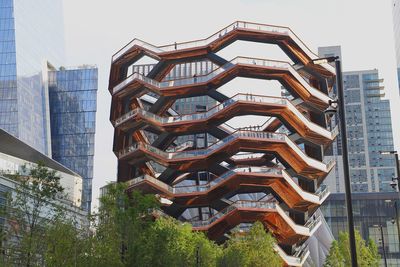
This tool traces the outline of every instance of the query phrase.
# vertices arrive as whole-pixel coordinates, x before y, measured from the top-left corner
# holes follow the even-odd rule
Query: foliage
[[[102,197],[101,202],[101,207],[99,211],[96,235],[95,239],[103,242],[96,242],[106,246],[113,244],[108,251],[112,251],[118,247],[118,252],[113,252],[114,255],[120,255],[121,251],[123,256],[116,260],[112,266],[196,266],[195,263],[197,252],[200,262],[200,266],[215,266],[215,262],[219,252],[220,248],[212,242],[207,239],[202,233],[194,233],[189,225],[181,223],[171,218],[161,217],[156,220],[154,211],[158,208],[159,203],[153,195],[143,195],[135,190],[126,195],[126,186],[120,183],[118,184],[113,184],[108,187],[108,194]],[[107,266],[107,264],[103,265],[100,259],[95,266]],[[104,243],[104,239],[109,240]],[[106,260],[111,257],[105,257]],[[95,253],[99,255],[102,253]]]
[[[349,238],[348,233],[344,232],[340,232],[338,241],[333,242],[328,256],[324,266],[329,267],[334,267],[351,266],[351,258],[350,253]],[[355,232],[357,255],[357,261],[359,266],[364,267],[368,266],[375,267],[379,266],[380,258],[377,247],[374,241],[371,239],[368,240],[368,245],[362,238],[359,232],[357,231]]]
[[[87,232],[77,227],[76,223],[71,220],[65,220],[62,218],[57,218],[52,224],[48,225],[45,231],[45,239],[41,241],[46,245],[46,249],[44,255],[46,266],[84,266],[83,263],[88,250],[88,239]]]
[[[331,245],[331,247],[329,253],[329,254],[326,259],[325,262],[324,266],[329,267],[344,267],[344,258],[340,249],[339,246],[338,242],[335,240],[334,240]]]
[[[237,234],[227,242],[227,246],[224,251],[223,257],[220,261],[220,266],[233,266],[231,267],[240,266],[253,266],[257,267],[266,266],[282,266],[282,261],[279,255],[274,250],[275,239],[270,234],[265,232],[264,227],[261,222],[256,222],[250,230],[248,234],[243,236]]]
[[[136,191],[126,194],[126,185],[122,183],[108,185],[108,193],[101,198],[101,206],[98,215],[98,222],[96,226],[96,232],[95,241],[97,241],[98,249],[104,249],[100,241],[108,240],[108,243],[114,245],[108,251],[117,250],[116,256],[122,254],[117,265],[141,261],[140,257],[143,246],[146,242],[145,234],[150,226],[154,219],[152,213],[159,205],[157,199],[152,195],[144,195]],[[107,260],[109,256],[104,259]]]
[[[1,266],[36,266],[115,267],[141,266],[146,267],[172,267],[251,266],[282,266],[281,259],[274,250],[275,242],[271,235],[266,233],[261,223],[256,223],[247,235],[236,235],[222,246],[210,241],[204,233],[192,231],[191,225],[163,215],[160,211],[159,202],[154,195],[144,195],[136,191],[128,192],[126,184],[118,183],[109,185],[106,193],[100,200],[100,209],[90,217],[91,223],[90,229],[83,227],[61,208],[56,206],[49,206],[49,202],[63,192],[55,173],[40,165],[30,172],[29,179],[18,175],[20,183],[10,204],[12,208],[6,212],[10,222],[15,221],[14,228],[10,223],[6,237],[19,239],[15,243],[5,242],[9,257],[3,257]]]
[[[104,246],[109,246],[109,250],[93,252],[100,257],[107,251],[114,255],[120,255],[114,250],[121,247],[122,256],[119,260],[115,258],[113,263],[106,263],[99,259],[94,266],[141,266],[146,267],[169,266],[173,267],[178,266],[277,266],[282,266],[280,257],[275,252],[273,247],[275,242],[271,235],[266,233],[262,224],[257,222],[248,234],[243,237],[238,236],[227,242],[226,248],[213,243],[202,232],[193,232],[191,225],[180,222],[167,216],[156,215],[152,212],[158,208],[158,202],[153,195],[143,195],[136,191],[126,194],[126,186],[122,184],[113,184],[108,187],[108,194],[101,199],[101,206],[98,216],[98,221],[95,239]],[[237,255],[242,255],[238,259],[234,258]],[[104,260],[112,258],[108,255]]]
[[[7,252],[3,262],[12,263],[27,266],[43,265],[43,255],[45,248],[43,240],[45,236],[45,232],[44,227],[52,221],[56,216],[59,210],[57,206],[51,204],[52,201],[61,197],[63,190],[60,184],[60,178],[55,171],[50,170],[40,163],[38,165],[29,170],[29,175],[21,175],[17,174],[13,176],[17,183],[13,194],[10,194],[6,212],[7,214],[7,223],[3,230],[3,243]],[[24,167],[23,173],[28,173]]]
[[[215,264],[222,251],[221,248],[211,241],[209,241],[203,233],[193,232],[191,226],[187,224],[183,224],[174,219],[167,217],[161,217],[147,230],[149,230],[146,235],[146,243],[141,253],[141,257],[137,259],[139,266],[205,266],[215,266]]]

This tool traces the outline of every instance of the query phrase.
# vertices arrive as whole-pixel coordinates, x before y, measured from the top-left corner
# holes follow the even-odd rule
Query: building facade
[[[393,190],[390,184],[392,177],[395,177],[396,165],[394,157],[390,155],[383,155],[379,152],[386,151],[394,151],[394,146],[390,107],[390,103],[388,99],[384,99],[384,92],[383,79],[379,77],[379,73],[377,69],[373,70],[343,72],[344,91],[346,110],[346,122],[348,145],[351,186],[352,192],[392,192]],[[331,154],[337,159],[338,164],[325,181],[332,193],[344,193],[343,166],[341,154],[342,155],[340,139],[332,146]],[[340,46],[319,48],[320,57],[337,56],[341,56]]]
[[[370,238],[376,242],[381,256],[381,266],[384,266],[384,259],[383,244],[385,248],[385,253],[388,265],[392,267],[400,266],[400,261],[399,240],[397,223],[399,220],[398,216],[399,200],[398,192],[390,192],[380,193],[370,192],[368,193],[357,193],[352,195],[354,225],[364,239],[367,240]],[[321,208],[325,218],[329,225],[334,236],[337,238],[340,232],[347,231],[348,227],[347,222],[347,214],[344,194],[331,194]],[[382,240],[382,233],[383,235],[383,243]]]
[[[19,174],[24,175],[24,169],[28,170],[34,166],[39,162],[41,162],[48,168],[56,171],[60,178],[60,183],[63,188],[67,196],[67,200],[75,206],[80,208],[81,204],[82,177],[78,174],[33,148],[5,131],[0,129],[0,171],[3,176],[9,174]]]
[[[97,80],[97,68],[88,66],[75,69],[66,69],[62,67],[65,63],[63,13],[62,0],[42,0],[34,1],[12,0],[1,0],[0,5],[0,127],[39,151],[56,160],[84,177],[84,186],[82,198],[82,204],[85,209],[90,210],[93,173],[93,164],[96,102]]]
[[[30,146],[5,131],[0,129],[0,207],[5,209],[10,202],[10,198],[16,197],[16,190],[19,185],[18,180],[13,177],[17,174],[22,176],[29,175],[31,168],[35,168],[38,162],[42,162],[44,166],[50,170],[55,171],[60,178],[60,184],[64,189],[65,196],[52,200],[45,208],[41,209],[39,215],[43,218],[49,218],[54,215],[54,211],[52,207],[62,208],[68,218],[76,223],[78,227],[89,228],[89,222],[88,211],[81,208],[82,177],[78,174]],[[10,226],[10,218],[6,218],[3,211],[0,215],[0,228],[7,224]],[[3,238],[1,242],[3,246],[5,241]],[[28,199],[28,206],[30,202]]]
[[[389,266],[399,266],[400,262],[398,229],[396,225],[400,222],[396,216],[398,209],[397,203],[399,196],[389,184],[396,175],[396,163],[393,155],[383,155],[379,152],[394,150],[393,136],[389,100],[384,99],[384,88],[382,84],[383,80],[379,76],[379,71],[375,70],[343,72],[344,91],[346,110],[346,123],[349,159],[349,164],[355,226],[365,240],[371,238],[377,242],[383,260],[383,242],[384,244]],[[343,161],[340,138],[332,146],[327,158],[335,158],[337,162],[335,167],[324,182],[329,188],[332,193],[322,207],[323,214],[329,225],[335,238],[338,238],[340,232],[348,231],[345,197]],[[322,57],[337,56],[341,57],[341,46],[319,47],[319,55]],[[385,242],[381,241],[380,227],[376,227],[381,225]]]
[[[96,67],[86,66],[74,69],[52,70],[48,71],[48,82],[51,134],[52,158],[65,166],[78,173],[83,177],[82,200],[82,207],[86,210],[91,210],[93,167],[95,136],[96,104],[98,83],[98,71]]]
[[[206,39],[157,47],[137,39],[131,42],[113,56],[110,74],[109,90],[112,96],[111,121],[115,129],[113,149],[118,158],[118,182],[128,182],[129,188],[160,195],[163,211],[169,215],[192,224],[194,229],[206,232],[210,239],[223,242],[232,229],[238,227],[246,229],[251,222],[262,220],[267,229],[277,238],[279,245],[276,249],[288,266],[302,266],[310,254],[305,241],[321,227],[323,221],[317,212],[319,205],[328,197],[328,190],[319,186],[335,164],[323,160],[323,145],[331,144],[337,135],[336,128],[330,130],[324,112],[331,100],[328,95],[335,81],[335,70],[328,64],[316,65],[313,60],[317,58],[289,28],[238,21]],[[291,99],[242,93],[229,98],[216,90],[236,77],[276,80],[282,83],[291,95]],[[277,44],[288,56],[289,62],[242,57],[228,61],[216,55],[218,51],[237,40]],[[246,115],[272,117],[268,124],[237,129],[225,124],[229,119]],[[134,64],[145,55],[159,62],[149,67]],[[216,141],[209,142],[208,135]]]
[[[64,64],[63,17],[62,0],[43,0],[32,2],[20,0],[5,0],[0,2],[0,82],[0,128],[4,129],[45,154],[51,155],[49,143],[49,132],[48,116],[45,99],[47,94],[43,81],[44,63],[47,59],[56,65]]]

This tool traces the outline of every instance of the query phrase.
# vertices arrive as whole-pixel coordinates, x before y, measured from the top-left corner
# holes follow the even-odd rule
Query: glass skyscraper
[[[0,127],[39,151],[58,161],[83,177],[82,208],[90,209],[92,185],[96,103],[97,81],[97,68],[84,66],[73,70],[62,67],[65,63],[63,12],[62,0],[0,0]]]
[[[61,65],[64,61],[63,20],[62,0],[54,0],[26,1],[20,0],[0,0],[0,123],[0,127],[47,155],[51,155],[49,140],[48,110],[46,104],[47,93],[43,81],[43,73],[46,59],[56,65]]]
[[[383,87],[377,70],[365,71],[348,72],[344,73],[345,103],[346,101],[346,121],[348,133],[349,147],[349,154],[350,176],[352,183],[352,192],[392,192],[393,190],[390,184],[391,180],[395,175],[396,166],[394,157],[380,154],[380,151],[393,151],[394,147],[389,100],[381,98],[384,96]]]
[[[378,70],[371,70],[343,72],[346,122],[350,176],[353,205],[353,210],[355,226],[365,240],[371,238],[377,242],[382,257],[383,259],[383,245],[381,241],[380,224],[382,228],[386,254],[388,261],[388,266],[400,266],[400,255],[396,219],[398,212],[398,193],[394,191],[390,185],[391,179],[395,177],[396,169],[395,160],[392,155],[381,155],[380,151],[394,151],[393,136],[389,100],[384,99],[384,88]],[[344,174],[340,139],[339,138],[327,155],[336,158],[337,164],[325,181],[332,193],[322,207],[323,214],[331,229],[337,239],[340,231],[348,231],[344,189]],[[321,57],[337,56],[341,57],[340,45],[330,47],[320,47],[319,52]]]
[[[49,71],[48,75],[49,83],[48,87],[49,91],[51,127],[51,135],[52,155],[55,160],[78,173],[83,177],[82,202],[82,207],[86,210],[90,210],[91,206],[92,190],[93,168],[95,129],[98,71],[95,67],[84,66],[80,68],[67,70],[65,69]]]
[[[379,151],[390,151],[394,150],[393,136],[389,100],[384,99],[384,87],[382,84],[383,80],[379,76],[379,72],[376,70],[355,71],[343,73],[344,90],[346,110],[346,122],[348,145],[350,173],[352,192],[392,192],[393,190],[390,185],[391,179],[395,176],[396,168],[394,157],[386,155],[381,155]],[[344,186],[341,144],[338,143],[333,146],[333,156],[337,158],[338,163],[335,169],[325,181],[329,185],[331,193],[344,193]],[[324,56],[341,55],[340,47],[324,47],[319,50],[320,56]]]

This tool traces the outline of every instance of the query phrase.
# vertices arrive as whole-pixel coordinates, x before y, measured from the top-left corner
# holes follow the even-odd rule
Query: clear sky
[[[343,66],[345,71],[372,69],[379,69],[381,77],[385,79],[386,98],[391,100],[393,125],[396,148],[400,151],[400,105],[397,81],[393,39],[392,18],[392,0],[241,0],[204,0],[200,1],[182,0],[160,0],[156,1],[120,0],[107,1],[103,0],[64,0],[66,42],[68,65],[73,66],[84,63],[97,65],[99,69],[99,82],[95,163],[93,187],[94,206],[97,205],[98,189],[109,181],[116,180],[116,158],[112,152],[113,129],[109,121],[110,97],[107,89],[111,56],[133,38],[138,38],[156,45],[169,44],[174,42],[187,41],[206,37],[234,21],[239,20],[288,26],[316,53],[319,46],[342,45]],[[280,57],[276,51],[266,54],[265,46],[236,44],[222,55],[229,59],[234,55],[253,56],[269,58]],[[246,83],[242,81],[233,85],[242,87]],[[231,86],[223,90],[232,91]]]

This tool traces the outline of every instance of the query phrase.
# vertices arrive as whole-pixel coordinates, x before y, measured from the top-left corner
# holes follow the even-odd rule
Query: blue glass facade
[[[43,82],[43,73],[46,69],[45,61],[49,61],[56,65],[61,65],[64,61],[63,21],[62,0],[43,0],[35,1],[13,0],[0,0],[0,75],[1,85],[0,110],[1,114],[0,127],[4,129],[43,153],[51,156],[51,150],[49,144],[49,115],[46,108],[47,102],[47,92]]]
[[[396,167],[394,157],[380,154],[380,151],[390,151],[394,150],[393,138],[389,100],[383,99],[383,87],[377,70],[364,71],[345,73],[344,78],[346,113],[346,121],[348,133],[349,154],[350,174],[353,192],[392,192],[393,190],[390,185],[391,180],[395,175],[395,169]]]
[[[83,68],[74,70],[48,71],[49,67],[52,69],[65,65],[63,13],[62,0],[0,0],[0,127],[41,152],[53,158],[78,173],[84,178],[83,185],[82,202],[84,208],[90,209],[93,167],[97,79],[97,68]]]
[[[0,127],[12,134],[16,136],[18,135],[18,117],[17,106],[18,100],[17,91],[16,54],[14,17],[13,15],[14,11],[13,2],[12,0],[1,0],[0,3]]]
[[[382,225],[382,229],[384,237],[385,250],[388,266],[400,266],[400,255],[399,244],[396,221],[396,209],[398,209],[398,195],[395,191],[391,193],[388,192],[384,193],[363,193],[353,194],[353,214],[355,227],[360,233],[362,237],[366,240],[370,238],[376,242],[379,251],[381,255],[381,261],[380,266],[384,266],[383,257],[383,249],[381,239],[381,232],[377,225]],[[347,220],[347,214],[344,194],[333,194],[328,197],[328,201],[321,208],[325,218],[329,225],[334,236],[338,238],[340,232],[348,231]]]
[[[395,176],[395,163],[393,155],[381,155],[378,151],[393,151],[393,138],[389,100],[384,99],[384,89],[377,70],[362,71],[346,72],[343,77],[346,112],[346,124],[348,143],[351,187],[353,194],[353,211],[355,226],[365,240],[371,238],[376,241],[380,239],[381,234],[375,226],[381,224],[385,241],[385,248],[389,266],[399,266],[400,258],[398,237],[396,223],[393,219],[398,211],[398,194],[390,186],[391,178]],[[340,231],[348,231],[345,206],[344,179],[341,148],[341,144],[338,143],[338,147],[334,146],[332,151],[337,161],[334,172],[332,171],[325,181],[332,193],[324,203],[322,211],[336,239]],[[340,46],[320,48],[320,56],[341,56]],[[377,242],[382,257],[383,258],[382,242]]]
[[[96,104],[98,73],[97,68],[82,68],[78,69],[70,70],[49,71],[49,92],[50,108],[51,128],[52,150],[53,159],[81,175],[83,179],[82,206],[85,210],[90,210],[91,206],[92,190],[93,168],[95,129]]]
[[[353,192],[392,192],[393,190],[390,185],[391,180],[394,176],[396,167],[394,157],[389,155],[381,155],[379,151],[390,151],[394,150],[392,126],[389,100],[384,99],[384,86],[382,85],[383,79],[379,79],[379,71],[375,70],[344,72],[343,75],[347,134],[351,183]],[[340,138],[333,147],[332,151],[328,151],[327,157],[333,155],[338,162],[335,170],[325,181],[329,186],[332,193],[344,193],[344,186],[342,156]],[[320,57],[333,56],[339,56],[341,59],[341,50],[340,46],[318,48]]]

